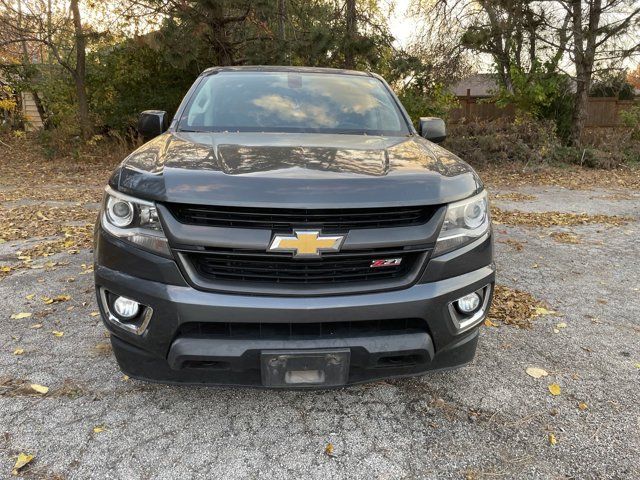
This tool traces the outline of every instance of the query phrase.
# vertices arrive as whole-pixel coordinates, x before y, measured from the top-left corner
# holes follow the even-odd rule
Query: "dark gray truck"
[[[384,80],[371,73],[313,68],[260,67],[206,69],[190,89],[169,126],[165,112],[147,111],[140,116],[139,132],[149,141],[126,158],[110,177],[95,233],[95,282],[99,307],[121,369],[134,378],[170,383],[199,383],[274,387],[328,387],[462,366],[472,360],[477,347],[478,331],[490,305],[495,274],[491,228],[486,190],[473,168],[436,144],[446,138],[442,120],[424,117],[417,132],[401,104]]]

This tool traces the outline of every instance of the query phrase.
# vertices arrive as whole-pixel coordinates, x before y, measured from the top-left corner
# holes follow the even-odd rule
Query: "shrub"
[[[114,130],[125,133],[134,128],[139,114],[142,110],[151,109],[166,110],[171,115],[175,112],[184,95],[199,73],[195,67],[190,69],[178,69],[164,54],[140,41],[127,40],[119,44],[99,48],[89,54],[89,64],[87,81],[90,98],[90,104],[97,130],[103,132]]]
[[[636,128],[631,127],[627,128],[597,128],[587,130],[583,142],[586,151],[584,160],[581,163],[586,166],[600,168],[614,168],[624,164],[640,162],[640,137],[638,128],[640,125],[636,124]]]
[[[564,145],[556,133],[554,122],[549,120],[535,120],[530,117],[519,117],[514,121],[503,119],[489,121],[452,125],[445,146],[460,157],[472,164],[479,166],[509,162],[532,165],[539,164],[574,164],[591,168],[612,169],[628,163],[640,162],[640,141],[632,139],[634,130],[621,128],[595,129],[588,131],[584,141],[584,149]]]
[[[568,76],[557,72],[553,64],[534,62],[529,71],[525,71],[521,68],[512,65],[510,70],[513,86],[513,91],[509,91],[503,88],[499,92],[496,98],[496,105],[501,106],[513,105],[518,112],[538,120],[551,120],[555,122],[556,133],[564,142],[569,138],[571,126],[573,106],[573,97]]]
[[[640,104],[637,104],[632,107],[626,110],[621,111],[620,114],[624,125],[630,129],[631,129],[631,138],[636,141],[640,141]]]
[[[457,97],[448,91],[441,85],[435,85],[426,93],[419,88],[406,88],[399,93],[399,98],[416,127],[420,117],[431,116],[446,118],[450,110],[458,106],[458,102]]]
[[[504,162],[541,163],[549,159],[552,152],[560,148],[561,144],[555,133],[555,124],[551,121],[537,121],[525,116],[515,120],[501,119],[490,121],[456,124],[452,125],[446,143],[446,147],[459,156],[473,164],[479,165]]]

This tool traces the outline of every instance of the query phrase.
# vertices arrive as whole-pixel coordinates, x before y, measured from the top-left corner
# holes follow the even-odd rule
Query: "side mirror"
[[[421,136],[435,143],[442,143],[446,138],[446,127],[443,119],[435,117],[420,117],[418,132]]]
[[[141,113],[138,122],[138,132],[143,138],[145,142],[150,140],[164,133],[168,128],[168,117],[167,112],[156,110],[148,110]]]

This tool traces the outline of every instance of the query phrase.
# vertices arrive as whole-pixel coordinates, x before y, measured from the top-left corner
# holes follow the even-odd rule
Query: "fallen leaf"
[[[4,267],[0,267],[0,272],[8,273],[13,269],[9,266],[2,266]]]
[[[100,433],[106,430],[106,427],[103,425],[98,425],[94,427],[93,430],[94,433]]]
[[[534,378],[538,379],[542,377],[546,377],[549,373],[545,370],[540,368],[534,367],[529,367],[526,369],[526,373],[530,376]]]
[[[498,324],[497,324],[493,322],[488,318],[486,318],[484,322],[484,325],[488,327],[498,327]]]
[[[94,317],[99,315],[99,312],[92,312],[91,311],[90,316]]]
[[[562,329],[567,327],[567,324],[565,322],[561,322],[556,325],[557,330],[558,329]]]
[[[124,381],[129,381],[130,379],[130,377],[129,376],[125,374],[122,379]]]
[[[12,471],[12,475],[17,476],[22,468],[28,464],[34,459],[34,455],[24,453],[20,452],[13,467]]]
[[[22,348],[18,348],[14,350],[13,354],[16,355],[20,355],[24,354],[24,349]]]
[[[52,333],[55,337],[60,337],[64,336],[64,332],[60,331],[53,330]]]
[[[640,363],[636,363],[635,366],[637,369],[640,369]]]
[[[555,329],[554,327],[553,332],[556,334],[560,333],[560,330],[556,328]]]
[[[561,387],[558,384],[554,383],[548,386],[549,391],[552,395],[556,396],[560,395],[561,391]]]
[[[557,440],[554,434],[553,433],[549,433],[548,438],[550,445],[554,446],[555,445],[557,444]]]
[[[325,454],[329,456],[334,456],[334,447],[332,443],[328,443],[325,448]]]
[[[556,312],[552,310],[549,310],[543,307],[536,307],[535,310],[535,314],[538,315],[551,315],[556,314]]]
[[[27,294],[25,298],[29,300],[32,300],[35,296],[35,294],[29,294],[28,296]]]
[[[49,390],[49,388],[45,386],[37,384],[32,384],[30,385],[31,389],[40,394],[46,394]]]
[[[72,298],[68,295],[56,295],[58,296],[50,297],[42,297],[43,302],[48,305],[50,304],[64,302],[69,300]]]
[[[94,349],[97,353],[102,354],[110,354],[112,350],[112,348],[111,343],[107,342],[102,342],[95,345]]]
[[[21,319],[28,318],[32,316],[32,313],[26,312],[19,312],[21,313],[12,314],[10,318],[13,319]]]
[[[583,411],[588,409],[588,405],[584,402],[579,402],[578,404],[578,408]]]
[[[32,329],[41,329],[43,326],[43,324],[39,323],[35,324],[34,324],[29,327]]]

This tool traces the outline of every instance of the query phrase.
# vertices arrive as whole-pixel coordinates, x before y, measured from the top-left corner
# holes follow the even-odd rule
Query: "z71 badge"
[[[381,259],[373,260],[371,263],[370,267],[373,268],[383,267],[396,266],[400,265],[402,261],[402,258],[390,258],[388,259]]]

